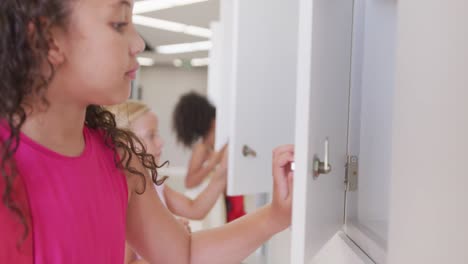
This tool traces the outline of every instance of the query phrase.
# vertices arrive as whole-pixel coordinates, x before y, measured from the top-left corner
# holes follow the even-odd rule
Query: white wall
[[[468,18],[468,2],[464,0],[425,0],[423,1],[399,1],[398,6],[399,21],[398,30],[397,74],[394,112],[392,177],[391,181],[389,259],[389,264],[412,263],[438,264],[443,263],[468,263],[468,204],[468,170],[466,165],[468,161]]]
[[[164,140],[165,144],[162,156],[162,160],[169,160],[172,167],[186,167],[190,157],[190,150],[186,149],[176,142],[175,135],[172,129],[172,113],[176,103],[181,95],[190,91],[196,91],[202,94],[206,94],[207,86],[207,68],[193,68],[189,69],[183,68],[178,68],[171,66],[158,66],[156,67],[143,67],[140,73],[140,78],[139,83],[143,88],[143,101],[149,105],[155,111],[159,118],[160,122],[160,132],[161,136]]]

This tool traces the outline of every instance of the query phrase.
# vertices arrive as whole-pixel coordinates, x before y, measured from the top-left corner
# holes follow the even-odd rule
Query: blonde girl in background
[[[195,199],[191,199],[181,193],[176,191],[166,184],[154,185],[159,197],[164,205],[168,208],[170,212],[178,216],[194,220],[199,220],[203,219],[214,205],[219,197],[225,190],[227,169],[226,166],[227,159],[223,158],[220,166],[215,169],[209,184]],[[164,143],[159,133],[159,118],[145,103],[133,100],[130,100],[125,103],[108,107],[107,108],[115,115],[115,119],[118,127],[132,131],[143,143],[148,153],[153,155],[157,164],[160,164]],[[131,249],[127,246],[126,257],[126,263],[146,263],[137,257]],[[178,219],[188,230],[190,233],[190,228],[186,219]]]
[[[227,159],[223,158],[219,166],[214,169],[214,173],[209,185],[197,198],[193,200],[178,192],[165,184],[155,186],[161,200],[173,214],[190,219],[199,220],[203,219],[212,207],[218,198],[224,191],[226,184],[226,178],[227,170],[226,166]],[[164,144],[159,132],[159,120],[157,116],[146,104],[136,101],[128,101],[125,103],[107,108],[115,114],[117,126],[121,128],[128,129],[141,139],[148,153],[153,155],[157,164],[161,164],[161,156]]]

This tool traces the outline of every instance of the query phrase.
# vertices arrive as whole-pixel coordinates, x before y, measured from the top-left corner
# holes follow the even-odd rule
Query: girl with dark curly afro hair
[[[212,231],[189,234],[162,205],[151,182],[162,184],[163,180],[157,174],[158,164],[138,138],[131,131],[118,128],[113,114],[101,107],[125,102],[130,93],[130,85],[138,69],[137,56],[145,47],[132,22],[133,0],[0,0],[0,213],[0,263],[56,264],[61,263],[123,263],[126,239],[134,250],[151,263],[238,263],[274,234],[290,225],[291,218],[291,174],[286,169],[293,158],[292,146],[278,147],[273,165],[275,189],[272,203],[234,223]]]
[[[216,109],[206,97],[195,92],[190,92],[181,96],[175,108],[173,115],[173,128],[176,133],[176,137],[178,141],[185,146],[192,149],[192,153],[185,181],[186,188],[192,188],[200,185],[211,173],[220,162],[222,158],[227,152],[227,144],[218,152],[214,152],[216,120]],[[226,196],[226,215],[227,223],[245,215],[243,196]]]
[[[227,147],[226,145],[220,152],[214,152],[216,117],[216,108],[211,104],[207,98],[195,92],[190,92],[181,96],[173,112],[173,128],[176,134],[177,141],[186,147],[192,149],[192,153],[187,176],[185,180],[185,184],[187,188],[192,188],[198,186],[219,163]]]

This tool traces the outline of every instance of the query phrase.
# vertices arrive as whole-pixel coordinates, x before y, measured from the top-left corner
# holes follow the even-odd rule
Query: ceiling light
[[[199,67],[208,66],[209,64],[209,58],[195,58],[191,60],[191,63],[190,61],[191,66],[195,67]]]
[[[181,6],[193,4],[207,1],[209,0],[147,0],[143,1],[138,1],[134,3],[133,14],[138,14],[155,11]]]
[[[180,67],[183,66],[183,61],[180,59],[176,59],[173,61],[173,65],[176,67]]]
[[[212,46],[212,42],[210,41],[203,41],[199,42],[186,43],[167,45],[159,46],[156,48],[158,53],[163,54],[171,54],[186,53],[200,51],[206,51],[210,50]]]
[[[150,27],[158,29],[163,30],[191,35],[201,37],[210,38],[212,34],[211,30],[207,28],[204,28],[170,21],[159,19],[143,16],[137,15],[133,15],[133,23],[138,25]]]
[[[137,59],[138,63],[142,66],[153,66],[155,63],[153,59],[144,57],[137,57]]]

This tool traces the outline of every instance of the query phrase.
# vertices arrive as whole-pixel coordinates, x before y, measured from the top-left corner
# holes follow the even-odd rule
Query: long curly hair
[[[216,117],[216,109],[212,103],[204,96],[192,91],[181,96],[175,107],[173,114],[173,129],[176,134],[177,141],[185,146],[189,148],[199,139],[207,136]]]
[[[28,102],[30,98],[40,98],[42,103],[47,107],[48,103],[44,95],[49,83],[54,77],[54,68],[52,64],[48,63],[47,56],[49,48],[50,27],[57,26],[67,29],[74,0],[0,0],[0,125],[5,126],[9,132],[8,136],[0,140],[0,181],[4,182],[4,189],[0,190],[3,205],[15,214],[24,227],[23,240],[28,236],[29,230],[26,218],[27,212],[22,211],[17,202],[13,200],[13,183],[18,174],[15,163],[14,157],[20,143],[20,131],[27,118],[28,108]],[[85,125],[92,129],[99,130],[103,132],[107,145],[114,150],[116,166],[132,174],[139,175],[146,185],[146,179],[144,173],[131,166],[131,161],[136,158],[150,171],[153,182],[159,185],[166,179],[158,180],[157,165],[153,156],[147,153],[143,143],[130,131],[117,128],[114,115],[101,106],[95,105],[89,105],[86,110]],[[144,187],[136,192],[140,194],[145,191]],[[44,65],[48,66],[49,71],[44,71]]]

